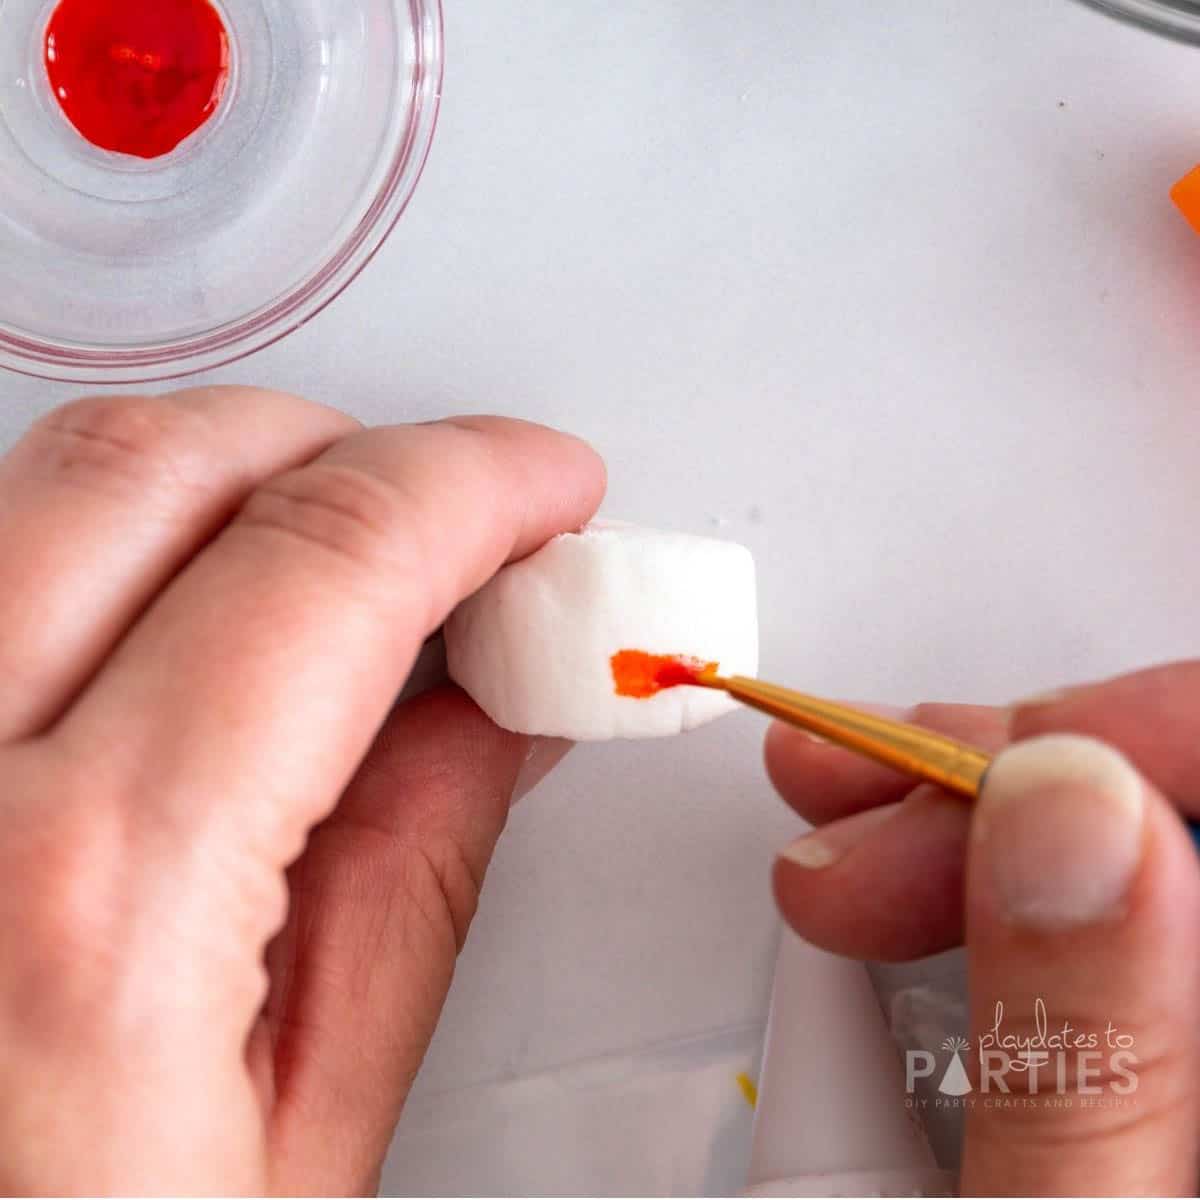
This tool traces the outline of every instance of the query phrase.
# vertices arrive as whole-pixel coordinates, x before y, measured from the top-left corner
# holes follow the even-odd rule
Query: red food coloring
[[[685,656],[671,655],[654,655],[638,650],[622,650],[613,655],[610,660],[616,694],[639,699],[649,698],[668,688],[685,685],[697,685],[702,674],[716,671],[719,664]]]
[[[102,149],[147,159],[164,156],[211,118],[221,99],[229,76],[229,39],[222,20],[208,0],[61,0],[51,16],[44,39],[45,64],[51,88],[66,117],[84,139]]]

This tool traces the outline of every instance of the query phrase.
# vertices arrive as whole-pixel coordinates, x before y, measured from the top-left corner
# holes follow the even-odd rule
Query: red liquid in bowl
[[[203,125],[216,110],[229,77],[229,39],[222,20],[208,0],[61,0],[50,19],[45,36],[45,65],[54,95],[70,122],[86,140],[99,148],[146,159],[164,156]]]

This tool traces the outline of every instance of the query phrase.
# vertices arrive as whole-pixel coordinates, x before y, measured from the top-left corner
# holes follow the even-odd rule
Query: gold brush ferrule
[[[976,798],[991,760],[990,755],[974,747],[935,732],[743,676],[723,677],[711,672],[700,676],[699,685],[722,690],[749,706],[918,779],[929,781],[963,797]]]

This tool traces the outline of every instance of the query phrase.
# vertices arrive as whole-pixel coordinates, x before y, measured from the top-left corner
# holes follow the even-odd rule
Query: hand
[[[529,741],[497,730],[458,690],[444,689],[392,710],[419,646],[452,607],[506,561],[589,519],[604,489],[603,466],[584,444],[537,426],[487,418],[364,431],[344,415],[287,396],[243,389],[203,389],[166,397],[84,400],[42,419],[0,464],[0,986],[0,1187],[6,1193],[358,1193],[371,1191],[401,1106],[434,1028]]]
[[[1200,664],[1187,662],[1069,691],[1007,711],[967,706],[921,705],[907,719],[1000,752],[975,807],[782,726],[772,726],[765,747],[769,772],[784,798],[819,829],[786,849],[775,868],[776,895],[785,917],[802,936],[835,952],[877,960],[913,959],[966,941],[972,1030],[968,1060],[976,1088],[967,1107],[961,1194],[1194,1194],[1200,1163],[1200,869],[1181,815],[1200,816]],[[1005,1062],[1005,1037],[1034,1038],[1032,1067]],[[984,1077],[981,1050],[994,1073]]]

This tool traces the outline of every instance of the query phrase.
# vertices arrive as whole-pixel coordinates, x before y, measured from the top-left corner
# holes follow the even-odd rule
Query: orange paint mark
[[[638,650],[622,650],[612,656],[610,662],[616,693],[622,696],[640,699],[650,698],[666,688],[696,684],[700,675],[707,671],[716,671],[718,663],[677,655],[654,655]]]
[[[1200,232],[1200,166],[1188,173],[1173,186],[1170,193],[1171,199],[1184,217],[1196,232]]]

